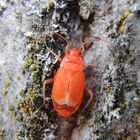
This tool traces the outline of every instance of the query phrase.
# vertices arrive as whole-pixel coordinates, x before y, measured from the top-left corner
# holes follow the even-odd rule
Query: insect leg
[[[81,44],[80,50],[81,48],[81,53],[82,57],[83,57],[85,53],[85,49],[87,49],[91,47],[93,43],[94,42],[89,40],[84,42]],[[92,67],[98,67],[98,65],[94,64],[88,64],[86,65],[84,66],[87,67],[89,66]]]
[[[83,66],[88,67],[94,67],[98,68],[100,66],[96,64],[86,64]]]
[[[66,42],[67,46],[66,47],[67,49],[69,45],[69,41],[61,35],[58,33],[51,31],[49,31],[42,34],[46,35],[50,35],[49,34],[53,36],[55,35],[56,36],[62,40]],[[45,41],[44,44],[45,44],[48,51],[52,54],[61,62],[62,60],[62,58],[55,53],[49,48],[47,46]]]
[[[87,49],[91,47],[93,43],[94,42],[89,40],[84,42],[80,45],[81,54],[82,56],[83,57],[85,53],[85,49]]]
[[[62,58],[55,53],[49,48],[46,46],[47,50],[52,54],[61,62],[62,60]]]
[[[85,88],[90,97],[87,103],[84,107],[82,111],[83,113],[87,107],[88,107],[91,102],[93,98],[94,93],[93,92],[92,90],[87,87]]]
[[[46,85],[52,83],[54,79],[53,78],[49,78],[51,79],[48,79],[43,82],[43,91],[44,103],[45,105],[46,93],[45,95],[46,91]]]
[[[40,109],[45,105],[46,95],[45,96],[46,90],[46,85],[53,82],[53,80],[55,79],[51,78],[46,80],[43,82],[43,96],[44,100],[43,98],[44,103],[33,113],[33,117],[37,114]]]
[[[58,33],[57,32],[49,31],[44,33],[45,35],[49,35],[50,34],[54,36],[55,35],[56,36],[67,43],[68,45],[69,41],[68,40]]]
[[[51,34],[56,36],[62,40],[66,42],[66,50],[65,48],[66,52],[65,50],[66,54],[68,49],[69,51],[69,46],[71,46],[71,42],[58,33],[57,32],[49,31],[44,33],[46,35],[47,35]]]

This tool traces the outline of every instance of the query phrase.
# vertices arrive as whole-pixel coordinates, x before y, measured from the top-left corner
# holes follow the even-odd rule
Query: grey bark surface
[[[0,0],[0,139],[5,140],[78,140],[140,140],[140,0],[51,0],[20,0]],[[58,55],[62,57],[66,46],[64,42],[55,37],[49,36],[45,37],[42,33],[49,31],[54,31],[59,33],[68,39],[73,41],[73,46],[79,48],[81,42],[88,40],[92,40],[94,45],[86,51],[84,58],[85,64],[97,64],[95,68],[89,67],[85,68],[86,85],[94,91],[94,99],[83,114],[82,109],[87,100],[86,94],[80,109],[71,117],[66,119],[59,117],[52,106],[51,93],[52,85],[48,85],[47,98],[46,105],[34,116],[34,112],[42,105],[43,101],[42,88],[44,80],[52,77],[54,72],[58,69],[59,65],[57,58],[49,52],[44,43],[44,39],[48,48],[52,50]]]

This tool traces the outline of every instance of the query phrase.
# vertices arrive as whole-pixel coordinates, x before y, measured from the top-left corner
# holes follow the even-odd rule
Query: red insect
[[[45,97],[46,88],[46,84],[51,83],[53,82],[52,97],[53,104],[54,108],[58,113],[60,116],[64,117],[68,117],[75,113],[78,109],[79,108],[83,98],[84,91],[86,88],[87,93],[89,93],[90,97],[87,103],[83,109],[83,111],[87,108],[93,97],[93,93],[89,88],[85,87],[85,77],[84,70],[85,66],[83,61],[84,47],[89,46],[93,43],[90,41],[89,41],[82,44],[82,48],[81,50],[76,48],[67,48],[65,52],[65,55],[63,59],[59,59],[61,63],[54,77],[54,78],[49,79],[45,80],[43,86],[43,92]],[[67,40],[59,34],[54,32],[48,32],[44,34],[47,35],[51,33],[53,35],[55,35],[63,40],[64,40],[69,44],[68,40]],[[58,57],[55,53],[50,50],[48,50],[56,56]]]

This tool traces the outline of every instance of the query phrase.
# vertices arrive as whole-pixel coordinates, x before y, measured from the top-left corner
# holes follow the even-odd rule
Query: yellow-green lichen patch
[[[31,65],[32,63],[33,65],[33,59],[31,58],[29,58],[25,60],[24,65],[25,70],[26,69],[30,67]]]
[[[25,135],[26,134],[22,131],[20,130],[16,132],[16,140],[18,140],[24,137]]]
[[[15,117],[17,113],[15,110],[15,107],[10,104],[8,106],[8,111],[10,112],[8,112],[10,116],[11,116]]]
[[[17,121],[22,122],[23,120],[23,113],[18,110],[18,107],[15,107],[10,104],[9,103],[8,107],[9,112],[7,113]]]
[[[37,71],[35,70],[39,69],[38,65],[35,63],[34,62],[31,66],[31,71]]]
[[[10,103],[8,106],[8,110],[11,111],[15,110],[14,109],[14,105],[13,107]]]
[[[41,88],[40,87],[40,84],[36,84],[33,86],[37,89]]]
[[[20,80],[20,76],[19,75],[15,78],[19,81]]]
[[[4,109],[2,105],[0,105],[0,112],[3,112]]]
[[[25,99],[27,100],[20,100],[18,103],[18,107],[24,114],[28,115],[33,111],[32,104],[30,99]]]
[[[48,6],[51,7],[53,7],[54,6],[54,2],[51,0],[48,1]]]
[[[131,13],[129,9],[126,9],[123,14],[123,16],[119,26],[119,29],[118,29],[120,33],[124,33],[125,31],[125,23],[127,20],[130,14]]]
[[[5,135],[5,130],[0,130],[0,139],[2,140]]]
[[[123,33],[124,31],[125,33],[125,27],[122,23],[119,28],[119,32]]]
[[[40,31],[41,32],[45,30],[45,24],[40,25],[36,24],[34,24],[31,26],[33,30]]]
[[[11,75],[9,74],[7,78],[7,80],[12,81],[13,79]]]
[[[140,95],[140,89],[136,89],[136,94],[139,95]]]
[[[108,85],[107,83],[104,87],[104,90],[108,93],[109,93],[114,90],[114,85],[108,83]]]
[[[8,90],[4,89],[2,92],[2,96],[6,96],[6,95],[8,92]]]
[[[7,82],[4,82],[3,86],[5,87],[9,87],[10,85],[10,81],[5,81]]]
[[[37,37],[33,35],[31,36],[27,36],[26,39],[26,43],[29,44],[36,44],[37,38]]]
[[[12,82],[12,76],[9,75],[9,77],[8,75],[4,81],[2,86],[3,86],[2,96],[6,96],[8,92],[8,89],[10,85]]]
[[[27,96],[35,98],[33,97],[37,97],[37,94],[35,92],[31,91],[30,90],[27,94]]]
[[[130,14],[131,13],[129,9],[126,9],[124,12],[123,16],[126,20]]]
[[[21,97],[25,97],[26,95],[25,91],[24,90],[20,90],[19,93],[19,94]]]
[[[19,121],[20,122],[24,121],[23,120],[23,115],[22,114],[18,114],[15,116],[15,120]]]

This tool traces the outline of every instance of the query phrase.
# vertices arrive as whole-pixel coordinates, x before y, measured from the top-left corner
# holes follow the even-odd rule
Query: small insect
[[[46,79],[43,84],[43,90],[44,98],[46,98],[46,84],[52,83],[53,81],[52,96],[52,100],[54,108],[59,115],[63,117],[68,117],[74,114],[79,108],[83,98],[84,90],[86,90],[90,97],[88,101],[85,106],[84,106],[82,111],[86,111],[85,110],[88,106],[92,100],[93,96],[93,92],[88,88],[85,85],[85,77],[84,70],[85,66],[83,60],[84,53],[85,48],[92,45],[92,43],[91,41],[83,42],[80,49],[76,48],[70,48],[69,45],[70,44],[69,41],[59,34],[55,32],[48,32],[44,34],[46,35],[51,34],[56,36],[60,38],[65,41],[66,41],[67,45],[65,52],[64,58],[62,59],[53,52],[50,49],[49,51],[59,58],[60,64],[60,66],[57,71],[53,78],[49,79]]]

